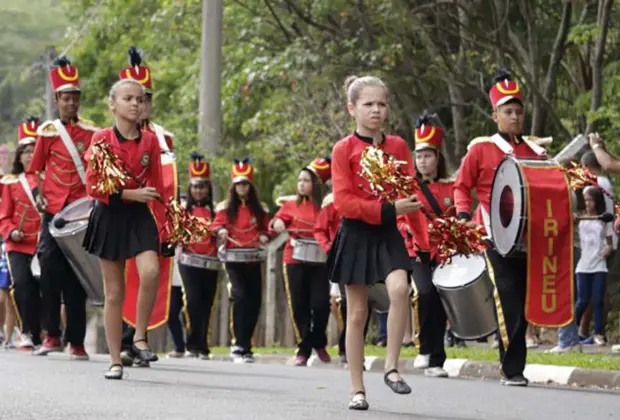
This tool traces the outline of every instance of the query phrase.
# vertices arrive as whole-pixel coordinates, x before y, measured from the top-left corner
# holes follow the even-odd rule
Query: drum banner
[[[527,282],[525,313],[527,321],[532,325],[551,328],[567,326],[574,318],[574,286],[572,194],[564,174],[558,167],[526,167],[522,168],[526,179],[527,199]]]
[[[169,313],[169,308],[173,269],[173,257],[164,257],[160,256],[159,261],[160,277],[156,300],[154,306],[148,325],[148,329],[154,329],[164,324],[168,321]],[[135,258],[132,258],[126,262],[125,278],[126,282],[125,293],[125,298],[123,310],[123,318],[125,322],[131,326],[135,326],[137,311],[137,300],[140,281]],[[166,201],[171,197],[178,199],[178,188],[177,169],[176,162],[173,161],[162,164],[162,174],[164,182],[164,198]]]

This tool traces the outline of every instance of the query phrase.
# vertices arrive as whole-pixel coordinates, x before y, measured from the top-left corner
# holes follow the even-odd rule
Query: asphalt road
[[[365,413],[348,411],[348,375],[345,370],[306,368],[270,365],[241,365],[224,362],[192,360],[162,360],[149,369],[126,368],[126,380],[110,381],[102,378],[108,365],[105,356],[97,356],[91,362],[70,362],[64,354],[43,357],[0,351],[0,419],[14,420],[37,419],[47,420],[104,419],[174,420],[179,419],[289,420],[314,419],[322,420],[343,419],[427,419],[435,420],[497,419],[620,419],[620,394],[611,392],[548,388],[544,387],[512,388],[500,386],[498,382],[454,379],[433,379],[420,376],[407,376],[414,393],[406,397],[393,394],[383,383],[381,373],[366,373],[370,411]]]

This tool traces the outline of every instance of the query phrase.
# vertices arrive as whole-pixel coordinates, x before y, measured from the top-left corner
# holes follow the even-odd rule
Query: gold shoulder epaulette
[[[0,183],[5,184],[13,184],[19,182],[19,181],[18,177],[12,174],[8,174],[3,176],[0,178]]]
[[[523,136],[524,140],[527,140],[532,142],[542,147],[546,146],[552,143],[553,139],[552,137],[547,137],[527,136]]]
[[[58,136],[59,134],[52,120],[43,123],[38,127],[37,131],[37,135],[47,137],[51,137]]]
[[[297,196],[295,195],[289,195],[285,196],[282,196],[277,198],[275,202],[277,206],[281,207],[284,203],[295,200]]]
[[[485,143],[493,143],[493,139],[490,137],[486,136],[483,136],[475,138],[468,144],[467,149],[469,150],[474,146],[478,144]]]
[[[86,130],[95,132],[100,130],[100,129],[95,123],[91,121],[80,117],[77,124],[80,127]]]
[[[328,193],[324,198],[322,204],[322,208],[326,207],[331,204],[332,204],[334,200],[333,193]]]
[[[228,208],[228,200],[224,200],[217,204],[215,210],[216,212],[224,210]]]

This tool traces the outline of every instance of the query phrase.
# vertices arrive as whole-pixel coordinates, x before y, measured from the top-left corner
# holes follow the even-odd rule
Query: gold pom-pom
[[[361,169],[360,176],[368,182],[372,194],[380,198],[390,202],[395,201],[399,196],[406,197],[413,194],[415,182],[414,178],[405,174],[402,168],[407,162],[397,160],[392,156],[386,153],[381,149],[374,146],[370,146],[363,151],[360,162]]]
[[[488,246],[483,237],[482,227],[471,227],[467,226],[467,221],[461,220],[454,217],[447,218],[435,218],[429,226],[429,234],[431,241],[438,244],[436,259],[439,264],[449,264],[453,255],[460,255],[467,256],[480,253],[485,250]]]
[[[179,202],[171,198],[165,207],[166,211],[166,221],[165,225],[167,242],[174,246],[179,245],[186,246],[192,243],[196,243],[204,241],[209,238],[212,232],[210,223],[189,213],[186,209],[181,206]]]
[[[111,195],[116,193],[130,180],[130,176],[125,171],[119,157],[110,149],[110,144],[104,141],[99,141],[91,145],[92,153],[89,163],[91,171],[91,187],[97,195]]]

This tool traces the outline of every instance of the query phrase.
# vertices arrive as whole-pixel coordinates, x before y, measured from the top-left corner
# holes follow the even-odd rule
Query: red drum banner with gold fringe
[[[169,317],[169,307],[173,270],[173,257],[159,257],[159,261],[160,277],[156,300],[151,317],[148,323],[148,329],[154,329],[166,323]],[[126,264],[125,276],[126,282],[124,307],[123,308],[123,318],[126,323],[133,327],[136,322],[137,308],[137,301],[140,281],[135,258],[131,258]],[[166,203],[171,196],[178,200],[178,188],[177,167],[176,162],[165,155],[162,155],[162,173],[164,184],[164,196],[162,197]],[[160,230],[162,226],[158,224]]]
[[[568,182],[563,172],[558,166],[542,167],[535,167],[524,165],[522,169],[525,179],[527,202],[527,285],[525,308],[525,317],[531,325],[546,327],[560,327],[568,325],[574,318],[574,297],[573,230],[572,197]]]

